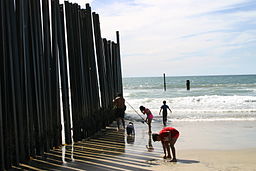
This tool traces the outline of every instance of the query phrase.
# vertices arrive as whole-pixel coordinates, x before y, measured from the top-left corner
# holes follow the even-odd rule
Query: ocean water
[[[171,77],[166,77],[166,91],[164,91],[163,84],[164,80],[163,77],[143,77],[123,78],[123,82],[124,96],[127,103],[126,118],[133,120],[140,120],[140,115],[145,118],[145,116],[139,111],[139,106],[142,105],[150,109],[154,116],[154,122],[161,121],[161,116],[159,116],[159,111],[163,100],[165,100],[171,109],[172,113],[168,112],[168,121],[211,121],[222,120],[226,121],[228,120],[241,121],[245,120],[252,121],[256,121],[256,75],[226,75],[224,76],[193,76]],[[186,80],[190,80],[190,91],[186,90]]]

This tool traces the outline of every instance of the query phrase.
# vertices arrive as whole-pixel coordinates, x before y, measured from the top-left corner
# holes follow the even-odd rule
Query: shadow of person
[[[190,164],[197,163],[201,163],[199,161],[195,160],[189,160],[181,159],[177,159],[178,164],[179,163]]]
[[[135,138],[135,136],[133,135],[127,135],[127,143],[130,144],[134,144]]]

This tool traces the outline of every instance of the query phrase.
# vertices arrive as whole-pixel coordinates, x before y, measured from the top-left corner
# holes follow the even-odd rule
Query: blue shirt
[[[161,109],[165,110],[166,112],[168,108],[169,110],[169,106],[165,104],[161,106]]]

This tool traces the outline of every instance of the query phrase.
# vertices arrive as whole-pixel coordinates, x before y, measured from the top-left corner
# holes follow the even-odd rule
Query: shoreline
[[[245,149],[256,148],[256,121],[205,121],[188,122],[184,121],[177,122],[168,122],[167,125],[175,128],[181,133],[175,145],[177,149],[184,150],[193,150],[197,149],[202,150],[228,150]],[[163,127],[162,123],[156,122],[152,122],[152,129],[153,133],[155,132],[159,132]],[[142,124],[143,123],[138,123],[135,127],[142,135],[147,132],[147,126]],[[160,147],[159,143],[153,143],[159,147]],[[140,141],[143,141],[142,137]]]

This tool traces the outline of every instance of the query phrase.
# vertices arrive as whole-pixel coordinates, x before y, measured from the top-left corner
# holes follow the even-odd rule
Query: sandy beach
[[[152,170],[164,170],[187,171],[256,171],[256,148],[251,149],[233,150],[179,150],[179,158],[177,163],[172,163],[164,161],[159,161],[160,165],[152,167]]]
[[[172,126],[176,128],[180,131],[180,137],[176,144],[176,148],[178,161],[177,163],[171,163],[167,160],[161,159],[161,155],[153,162],[160,164],[149,169],[154,170],[173,170],[182,171],[187,170],[217,171],[215,170],[224,171],[235,171],[239,170],[244,171],[244,170],[249,171],[256,170],[256,132],[255,121],[216,121],[212,122],[183,122],[169,123],[169,126]],[[152,145],[154,146],[155,152],[163,152],[159,142],[153,142]],[[156,132],[162,128],[160,123],[153,123],[153,131]]]
[[[114,170],[150,170],[201,171],[256,171],[256,147],[255,143],[256,133],[256,121],[246,121],[232,122],[221,121],[217,122],[185,122],[167,123],[180,131],[180,137],[176,144],[177,157],[178,163],[172,163],[162,158],[163,154],[160,142],[152,142],[150,135],[147,132],[147,125],[140,122],[134,122],[136,133],[134,137],[126,135],[125,130],[117,131],[114,124],[96,135],[90,139],[75,143],[74,146],[70,145],[64,146],[59,149],[52,150],[44,156],[35,158],[26,163],[22,163],[19,167],[13,167],[13,170],[23,169],[24,170]],[[158,132],[162,127],[161,123],[153,122],[152,128],[153,132]],[[146,146],[152,146],[154,149],[147,149]]]

